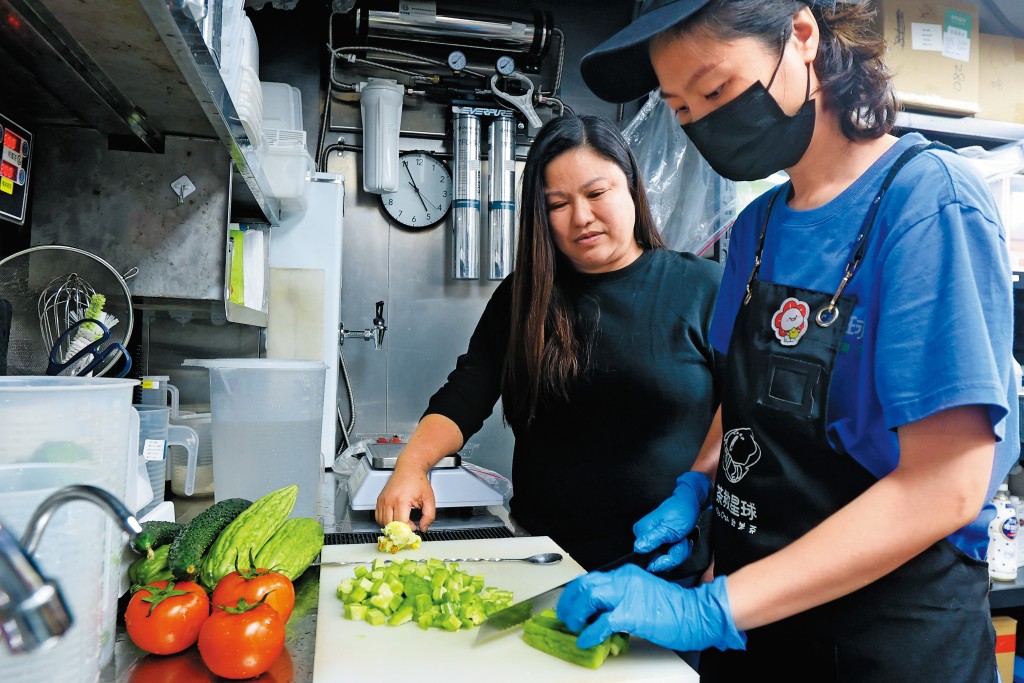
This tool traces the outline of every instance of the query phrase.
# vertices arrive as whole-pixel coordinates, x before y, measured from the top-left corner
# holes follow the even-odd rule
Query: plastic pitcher
[[[323,471],[320,449],[326,365],[318,361],[267,359],[188,359],[184,365],[208,367],[210,374],[215,496],[216,501],[237,497],[253,500],[289,484],[298,484],[299,490],[292,516],[316,518]]]
[[[0,517],[16,537],[21,537],[34,509],[55,490],[69,484],[90,484],[103,488],[124,501],[127,489],[130,454],[132,390],[137,381],[129,379],[25,376],[0,378],[0,506]],[[59,508],[51,520],[34,557],[41,571],[58,583],[73,616],[73,626],[53,648],[13,656],[0,645],[0,678],[6,683],[36,683],[43,677],[49,683],[94,683],[113,653],[117,608],[117,587],[125,536],[115,531],[112,520],[97,506],[73,502]]]
[[[191,496],[194,486],[199,439],[195,431],[189,427],[169,424],[171,408],[152,405],[134,405],[139,414],[140,422],[139,454],[145,459],[150,482],[153,489],[153,500],[139,511],[140,516],[144,515],[165,499],[165,485],[167,477],[167,461],[166,457],[168,444],[182,445],[188,450],[187,470],[185,482],[185,492]]]
[[[205,497],[214,495],[213,452],[212,439],[211,412],[198,413],[189,411],[181,411],[175,418],[172,408],[171,424],[187,426],[195,430],[199,440],[197,457],[195,469],[193,490],[191,494],[187,493],[188,469],[188,451],[182,447],[169,443],[169,462],[171,473],[170,479],[172,492],[180,496]]]

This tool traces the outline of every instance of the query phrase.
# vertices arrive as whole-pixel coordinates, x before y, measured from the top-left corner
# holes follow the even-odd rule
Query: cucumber
[[[293,484],[267,494],[257,500],[230,523],[216,539],[205,557],[200,575],[201,584],[212,591],[223,576],[237,569],[247,569],[251,567],[251,561],[291,514],[298,492],[298,486]]]
[[[131,543],[133,550],[140,554],[144,554],[149,559],[154,558],[154,549],[170,544],[184,529],[184,525],[174,522],[151,520],[142,523],[142,531]]]
[[[175,579],[168,567],[168,558],[169,545],[164,545],[154,549],[152,558],[142,557],[134,561],[127,570],[127,577],[132,593],[142,587],[157,581]]]
[[[235,519],[252,505],[251,501],[239,498],[232,498],[218,502],[197,515],[171,543],[168,558],[168,566],[177,579],[193,581],[198,577],[204,554],[222,531],[232,523]]]
[[[320,552],[324,544],[324,529],[317,520],[309,518],[291,518],[284,522],[256,554],[255,563],[257,567],[270,569],[286,576],[293,581],[304,572]]]

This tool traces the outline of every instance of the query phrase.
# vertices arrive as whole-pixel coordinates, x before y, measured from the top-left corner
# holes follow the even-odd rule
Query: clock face
[[[426,228],[435,225],[445,218],[450,210],[453,197],[452,175],[447,165],[437,157],[425,152],[408,152],[399,155],[399,185],[397,191],[380,195],[382,206],[387,213],[403,226],[414,229]]]

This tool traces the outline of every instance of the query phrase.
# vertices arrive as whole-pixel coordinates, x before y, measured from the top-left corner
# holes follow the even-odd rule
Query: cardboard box
[[[979,111],[980,57],[978,4],[956,0],[877,0],[877,28],[887,41],[886,63],[892,72],[897,96],[907,109],[922,109],[946,113],[973,115]]]
[[[1024,41],[1007,36],[980,34],[980,84],[979,101],[980,109],[976,117],[991,120],[1024,123]]]
[[[996,633],[996,652],[997,666],[1003,683],[1009,683],[1013,681],[1014,671],[1016,628],[1016,620],[1008,616],[993,616],[992,620]]]

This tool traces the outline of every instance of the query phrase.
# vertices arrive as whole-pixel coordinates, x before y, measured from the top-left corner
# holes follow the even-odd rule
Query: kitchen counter
[[[290,666],[286,662],[253,681],[284,683],[308,683],[312,682],[317,623],[320,571],[319,567],[310,567],[295,581],[296,607],[287,624],[285,645]],[[123,622],[119,620],[114,651],[114,659],[101,673],[100,682],[105,683],[149,683],[155,680],[180,681],[184,683],[208,679],[190,673],[205,670],[194,647],[178,656],[155,659],[135,646],[125,632]],[[332,471],[327,471],[324,478],[318,516],[327,534],[378,533],[380,528],[373,519],[373,511],[355,512],[348,510],[346,489]],[[445,520],[444,510],[439,511],[440,519],[430,528],[440,530],[447,526],[461,528],[502,525],[522,536],[502,506],[494,506],[486,509],[477,509]],[[214,502],[212,497],[195,499],[172,496],[177,521],[185,523]],[[122,596],[118,614],[122,613],[129,596]],[[224,680],[209,674],[209,681]]]

